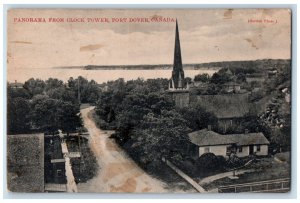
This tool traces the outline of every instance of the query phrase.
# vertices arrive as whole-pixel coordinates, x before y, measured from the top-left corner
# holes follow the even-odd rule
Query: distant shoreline
[[[224,67],[240,67],[255,66],[264,64],[268,66],[272,64],[284,64],[291,61],[290,59],[259,59],[259,60],[237,61],[225,61],[219,62],[199,63],[187,64],[183,64],[183,69],[186,70],[202,70],[200,69],[218,70]],[[53,67],[53,69],[71,69],[92,70],[170,70],[173,68],[173,64],[159,64],[153,65],[141,64],[139,65],[97,65],[75,66],[71,66]]]
[[[114,66],[114,65],[105,66],[99,65],[88,65],[86,66],[73,66],[67,67],[69,66],[63,67],[53,67],[53,69],[73,69],[92,70],[171,70],[173,67],[173,65],[120,65],[122,66],[118,65]],[[187,65],[183,65],[183,69],[186,70],[198,70],[203,69],[218,70],[222,68],[223,67],[194,67],[199,64],[185,64]]]

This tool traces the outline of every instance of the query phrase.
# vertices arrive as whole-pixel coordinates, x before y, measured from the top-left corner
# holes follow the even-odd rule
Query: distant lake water
[[[172,73],[172,69],[164,70],[94,70],[72,69],[56,69],[50,68],[48,69],[18,69],[18,71],[8,70],[7,80],[10,82],[14,82],[16,80],[19,82],[24,82],[31,78],[38,78],[44,80],[46,80],[51,77],[53,78],[57,78],[66,82],[70,77],[77,78],[79,75],[89,80],[93,79],[98,83],[106,82],[111,80],[115,80],[123,77],[125,81],[140,78],[146,79],[165,78],[170,78]],[[209,73],[207,74],[211,75],[219,70],[216,69],[201,69],[197,70],[184,70],[185,74],[185,77],[190,77],[193,79],[195,75],[205,73]]]

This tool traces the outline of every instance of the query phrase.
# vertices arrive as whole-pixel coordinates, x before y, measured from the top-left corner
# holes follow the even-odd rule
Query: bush
[[[247,157],[241,158],[237,156],[234,154],[232,154],[226,162],[226,167],[229,169],[233,169],[241,167],[248,162],[251,158],[252,157]]]
[[[184,171],[187,175],[192,176],[192,177],[197,176],[198,169],[194,163],[190,160],[185,160],[179,163],[181,164],[177,166],[180,166],[180,170],[181,168],[183,172]]]
[[[223,171],[226,162],[224,157],[220,156],[216,156],[215,154],[211,153],[206,153],[199,157],[196,161],[196,166],[200,174],[205,176],[210,174],[213,173]]]

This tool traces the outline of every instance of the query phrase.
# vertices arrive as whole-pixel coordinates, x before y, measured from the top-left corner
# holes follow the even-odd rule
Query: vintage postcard
[[[291,171],[291,9],[103,9],[9,9],[7,19],[7,189],[12,192],[128,193],[228,193],[255,192],[282,193],[290,191]]]

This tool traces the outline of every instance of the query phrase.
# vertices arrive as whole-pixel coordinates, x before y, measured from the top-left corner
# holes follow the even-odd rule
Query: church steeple
[[[183,84],[179,85],[180,80],[179,82],[180,77],[183,82],[184,80],[184,73],[182,65],[181,51],[180,44],[179,32],[177,18],[176,21],[176,26],[175,41],[174,56],[173,69],[172,74],[172,78],[174,82],[174,86],[173,88],[177,89],[179,86],[184,86],[182,85]],[[179,87],[181,88],[183,87]]]
[[[169,88],[167,92],[172,95],[176,107],[181,107],[179,108],[188,107],[190,102],[189,87],[189,86],[185,81],[183,68],[182,63],[181,52],[179,34],[177,19],[176,20],[175,40],[174,59],[173,68],[172,72],[172,76],[169,82]]]

